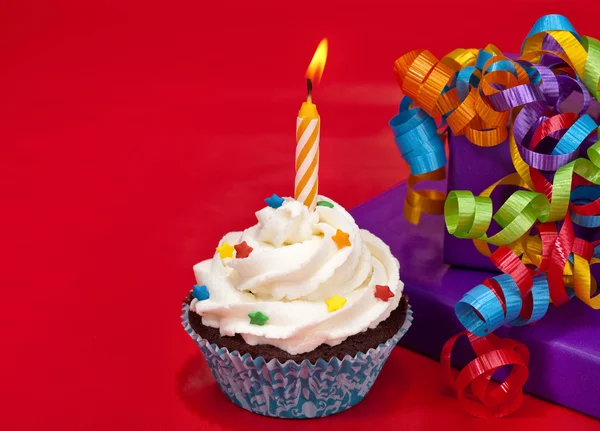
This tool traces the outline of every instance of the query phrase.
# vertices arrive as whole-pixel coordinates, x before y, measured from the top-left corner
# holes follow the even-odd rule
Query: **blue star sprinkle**
[[[209,299],[210,295],[206,286],[204,285],[200,286],[196,285],[194,285],[193,290],[193,297],[197,299],[199,301],[203,301]]]
[[[284,202],[284,199],[275,194],[273,194],[270,198],[266,198],[265,201],[268,205],[269,207],[273,208],[277,208],[281,207]]]

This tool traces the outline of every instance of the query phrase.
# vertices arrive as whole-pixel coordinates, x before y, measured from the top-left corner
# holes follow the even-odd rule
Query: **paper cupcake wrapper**
[[[274,358],[268,362],[261,356],[254,358],[249,354],[240,355],[238,351],[231,352],[227,349],[210,343],[194,332],[189,323],[189,305],[183,306],[182,323],[185,330],[197,344],[202,352],[221,390],[235,404],[249,411],[262,415],[283,418],[311,418],[328,416],[345,410],[355,405],[363,399],[372,387],[380,371],[396,345],[409,328],[413,320],[412,311],[409,304],[404,324],[394,336],[376,348],[369,349],[366,353],[360,352],[352,357],[348,355],[341,360],[335,357],[327,361],[319,358],[314,365],[306,359],[300,363],[289,360],[283,363]]]

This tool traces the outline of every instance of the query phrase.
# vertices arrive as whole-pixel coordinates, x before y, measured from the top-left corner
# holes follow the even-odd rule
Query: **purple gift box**
[[[448,167],[448,191],[457,190],[470,190],[477,196],[492,184],[515,171],[510,155],[509,143],[506,141],[494,147],[481,147],[472,143],[464,136],[455,136],[450,134],[448,141],[450,152]],[[498,270],[488,257],[481,254],[475,247],[472,240],[456,238],[445,231],[444,252],[444,262],[451,265],[460,266],[498,272]],[[516,188],[508,186],[499,186],[491,196],[495,212],[506,201]],[[497,233],[497,228],[492,221],[490,233]]]
[[[360,227],[370,231],[384,240],[401,263],[401,278],[417,317],[411,329],[399,344],[439,360],[442,345],[451,337],[464,329],[455,315],[454,306],[466,292],[494,274],[487,272],[444,265],[444,255],[450,260],[453,249],[456,254],[469,254],[474,259],[479,259],[471,241],[450,239],[443,254],[445,226],[443,217],[424,215],[419,226],[413,226],[404,219],[401,206],[406,194],[406,183],[395,187],[354,209],[352,213]],[[525,386],[527,392],[590,415],[600,418],[600,404],[597,399],[600,392],[600,345],[597,341],[597,335],[600,331],[600,314],[577,299],[559,308],[551,307],[544,318],[533,326],[519,327],[505,326],[494,332],[501,337],[507,336],[528,346],[531,355],[529,380]],[[459,138],[452,141],[455,150],[468,152],[472,163],[461,165],[462,172],[457,179],[461,181],[468,175],[477,176],[479,172],[489,172],[491,181],[477,181],[484,187],[505,174],[500,171],[501,160],[507,160],[510,169],[510,158],[500,159],[509,152],[505,144],[490,148],[480,148]],[[452,359],[455,366],[464,366],[474,357],[466,346],[458,346]],[[466,256],[454,256],[454,261],[470,262]],[[480,256],[481,267],[485,267],[487,258]],[[453,179],[451,162],[449,180]]]

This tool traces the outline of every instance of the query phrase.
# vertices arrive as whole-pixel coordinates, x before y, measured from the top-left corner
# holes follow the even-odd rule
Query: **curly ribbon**
[[[410,167],[410,174],[408,182],[408,190],[404,206],[404,214],[407,220],[414,224],[418,224],[422,213],[433,214],[442,214],[446,194],[434,189],[415,190],[415,186],[422,181],[439,181],[446,178],[445,164],[446,160],[444,145],[438,133],[435,122],[423,109],[410,107],[412,100],[404,97],[400,105],[399,113],[390,120],[389,124],[394,133],[396,144],[402,155]]]
[[[413,51],[396,60],[394,70],[403,92],[411,99],[417,101],[423,110],[431,117],[446,117],[447,124],[455,135],[466,135],[471,142],[481,146],[494,146],[504,141],[507,136],[506,123],[510,113],[505,109],[498,112],[488,101],[486,96],[497,98],[515,96],[509,89],[499,90],[498,86],[514,87],[518,85],[526,94],[522,96],[528,99],[539,100],[541,95],[534,85],[530,84],[529,77],[523,67],[507,58],[495,53],[488,58],[489,51],[496,51],[493,47],[489,47],[477,56],[487,58],[480,73],[471,67],[479,60],[470,56],[465,58],[463,66],[469,68],[459,76],[458,82],[452,83],[456,71],[449,67],[446,62],[440,61],[427,50]],[[480,91],[471,86],[472,77],[477,77]],[[470,91],[466,92],[467,87],[472,87]]]
[[[572,195],[576,200],[572,207],[589,214],[591,209],[600,208],[600,203],[596,201],[600,194],[592,187],[579,187],[572,193],[574,173],[590,183],[600,186],[600,166],[596,166],[592,161],[580,158],[560,168],[555,174],[554,183],[549,185],[546,194],[524,190],[519,190],[512,194],[494,215],[491,199],[485,195],[476,197],[469,191],[450,191],[445,204],[445,215],[447,228],[450,233],[460,238],[473,238],[495,245],[505,245],[515,241],[528,233],[535,222],[552,222],[566,219]],[[584,217],[576,213],[576,220],[583,226],[595,228],[599,218]],[[493,219],[502,227],[501,231],[490,237],[485,234]],[[516,184],[516,181],[507,181],[514,178],[514,173],[492,186],[492,189],[501,184]],[[585,201],[590,201],[584,205],[580,203]]]
[[[418,224],[422,213],[433,214],[443,214],[444,204],[446,198],[446,194],[437,190],[429,189],[419,190],[415,190],[415,186],[422,181],[439,181],[446,178],[446,171],[443,167],[432,172],[420,175],[410,175],[407,182],[408,188],[404,206],[404,217],[413,224]]]
[[[586,86],[595,97],[598,100],[600,100],[600,42],[596,39],[584,36],[582,39],[582,44],[588,55],[583,78]]]
[[[493,334],[483,337],[477,337],[465,331],[449,339],[443,347],[441,355],[441,362],[447,382],[458,394],[459,401],[464,410],[475,416],[485,418],[493,418],[505,416],[517,410],[521,404],[523,396],[522,391],[529,374],[528,366],[529,360],[529,351],[526,346],[509,339],[501,339]],[[455,378],[451,365],[451,356],[454,345],[461,336],[466,336],[477,357],[464,367]],[[490,381],[495,371],[506,366],[511,366],[510,372],[504,381],[500,384],[494,385]]]
[[[489,256],[503,274],[486,280],[466,293],[456,305],[456,314],[463,325],[478,357],[452,382],[464,407],[477,416],[503,416],[517,408],[521,401],[520,389],[502,398],[489,397],[485,389],[496,366],[517,363],[513,341],[496,339],[491,333],[504,324],[520,326],[535,322],[544,316],[551,302],[558,307],[575,296],[595,309],[600,309],[600,295],[596,295],[597,283],[591,275],[590,266],[600,261],[600,246],[575,237],[573,224],[589,228],[600,228],[600,104],[600,42],[590,37],[580,37],[567,19],[559,15],[547,15],[536,22],[525,40],[518,61],[507,58],[492,44],[481,50],[457,50],[439,60],[427,50],[411,51],[395,61],[393,70],[406,97],[398,115],[390,122],[399,148],[411,169],[405,217],[417,224],[421,213],[439,214],[443,201],[447,230],[456,237],[471,239],[482,254]],[[450,191],[444,203],[444,194],[432,191],[414,192],[414,185],[425,179],[443,179],[445,162],[443,143],[439,136],[447,129],[455,135],[463,135],[473,144],[484,147],[499,145],[507,139],[515,172],[491,185],[478,196],[469,191]],[[490,197],[496,188],[507,185],[519,187],[495,212]],[[496,355],[494,361],[475,364],[503,343],[511,344],[513,362]],[[448,342],[442,360],[449,368],[451,349],[458,336]],[[501,227],[497,233],[488,235],[492,220]],[[490,245],[499,247],[492,253]],[[587,147],[587,159],[582,153]],[[432,118],[440,118],[439,125]]]
[[[529,274],[518,282],[509,274],[504,274],[488,279],[465,294],[455,307],[456,315],[466,329],[477,336],[487,336],[506,323],[515,326],[523,326],[541,319],[546,313],[549,303],[549,282],[544,274],[533,277]],[[531,287],[525,287],[528,280]]]

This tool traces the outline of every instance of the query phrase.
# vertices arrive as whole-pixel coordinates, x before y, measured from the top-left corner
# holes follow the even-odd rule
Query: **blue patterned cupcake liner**
[[[189,307],[186,303],[183,307],[182,323],[186,331],[200,348],[221,390],[235,404],[249,411],[266,416],[285,418],[312,418],[328,416],[346,410],[360,402],[370,390],[393,349],[411,325],[413,318],[410,306],[408,308],[405,322],[396,334],[387,341],[376,348],[369,349],[366,353],[360,352],[352,357],[347,355],[341,360],[335,357],[327,361],[319,358],[314,365],[306,359],[300,363],[289,360],[283,363],[274,358],[268,362],[262,357],[253,358],[250,354],[240,355],[238,351],[231,352],[227,349],[210,343],[194,332],[189,323]]]

